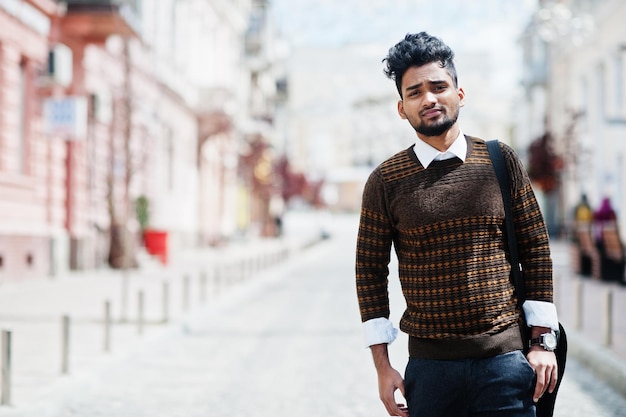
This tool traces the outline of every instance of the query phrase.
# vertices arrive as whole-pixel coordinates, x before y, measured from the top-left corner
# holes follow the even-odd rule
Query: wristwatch
[[[556,349],[558,340],[556,332],[552,331],[551,332],[542,334],[539,337],[531,339],[529,342],[529,347],[538,345],[543,347],[546,351],[553,351]]]

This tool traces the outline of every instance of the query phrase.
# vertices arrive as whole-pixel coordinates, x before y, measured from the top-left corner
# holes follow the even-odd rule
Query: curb
[[[568,350],[568,356],[575,358],[580,364],[584,366],[597,377],[605,382],[626,398],[626,361],[618,356],[613,352],[606,348],[590,341],[579,333],[567,330]]]

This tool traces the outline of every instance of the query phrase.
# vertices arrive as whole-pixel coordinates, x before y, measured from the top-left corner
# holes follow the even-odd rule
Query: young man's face
[[[464,91],[460,88],[456,88],[448,72],[437,63],[430,63],[423,66],[410,67],[403,75],[401,89],[403,99],[398,102],[398,110],[401,117],[408,120],[412,127],[422,136],[433,137],[444,135],[449,129],[455,125],[459,114],[459,110],[464,104]]]

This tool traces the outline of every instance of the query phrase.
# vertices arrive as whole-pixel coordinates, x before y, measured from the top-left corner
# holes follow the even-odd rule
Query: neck
[[[425,136],[418,133],[417,135],[419,139],[441,152],[447,151],[452,144],[456,139],[461,131],[456,124],[448,130],[443,134],[438,136]]]

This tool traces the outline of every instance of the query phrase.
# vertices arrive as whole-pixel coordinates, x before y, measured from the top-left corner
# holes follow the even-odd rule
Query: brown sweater
[[[521,348],[515,293],[511,282],[504,226],[504,209],[499,185],[483,140],[466,136],[468,147],[465,163],[457,158],[434,162],[425,170],[411,148],[398,153],[377,167],[369,177],[364,190],[357,245],[356,268],[357,291],[362,321],[389,316],[389,302],[387,290],[388,267],[392,242],[399,262],[399,275],[407,307],[400,322],[400,329],[409,334],[409,352],[411,356],[438,359],[451,359],[489,356]],[[524,272],[527,299],[552,302],[552,265],[546,228],[526,172],[521,162],[510,147],[501,143],[512,184],[513,210],[521,264]]]

